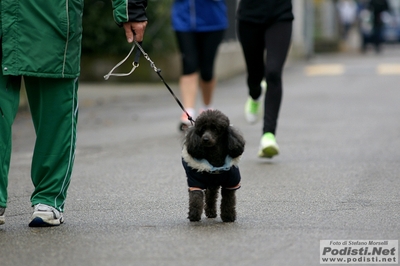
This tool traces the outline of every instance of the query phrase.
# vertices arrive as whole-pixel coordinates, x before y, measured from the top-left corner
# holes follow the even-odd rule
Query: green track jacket
[[[80,70],[81,41],[82,37],[82,17],[84,0],[0,0],[0,30],[2,55],[2,62],[1,69],[4,75],[45,77],[52,78],[74,78],[79,76]],[[113,12],[115,20],[118,25],[130,21],[147,21],[145,10],[147,6],[147,0],[113,0]]]

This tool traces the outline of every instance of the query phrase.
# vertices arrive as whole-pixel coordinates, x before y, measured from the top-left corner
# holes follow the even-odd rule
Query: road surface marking
[[[344,66],[340,64],[320,64],[316,65],[308,66],[305,69],[305,74],[308,76],[331,76],[342,75],[344,72]]]
[[[379,64],[376,70],[379,75],[400,75],[400,64]]]

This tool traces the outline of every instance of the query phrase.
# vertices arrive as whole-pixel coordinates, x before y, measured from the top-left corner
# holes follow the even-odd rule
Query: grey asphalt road
[[[241,163],[242,187],[237,194],[238,220],[234,223],[224,223],[218,218],[192,223],[186,219],[188,198],[185,175],[179,159],[182,136],[176,129],[181,110],[162,83],[121,85],[114,82],[116,78],[97,84],[81,84],[79,126],[76,160],[65,213],[66,224],[55,228],[31,228],[27,226],[31,211],[29,200],[32,189],[30,178],[30,163],[34,139],[33,127],[28,113],[20,112],[14,126],[14,140],[6,224],[0,227],[0,266],[21,265],[177,265],[320,265],[320,240],[399,240],[400,234],[400,49],[389,46],[382,55],[368,54],[364,55],[348,54],[318,56],[307,62],[291,62],[284,72],[284,96],[277,135],[282,154],[271,160],[258,159],[256,155],[261,134],[261,124],[249,125],[244,121],[243,108],[246,99],[245,74],[219,83],[215,97],[214,106],[226,113],[233,124],[243,132],[247,145]],[[177,83],[171,86],[178,95]]]

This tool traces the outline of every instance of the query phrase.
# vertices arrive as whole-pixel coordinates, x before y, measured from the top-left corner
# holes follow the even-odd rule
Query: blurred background
[[[361,45],[363,39],[368,42],[368,31],[371,27],[371,16],[362,11],[369,0],[293,0],[293,9],[295,17],[292,39],[292,45],[288,60],[307,60],[320,53],[360,53]],[[85,8],[83,18],[83,29],[81,75],[81,81],[86,82],[101,81],[106,73],[127,55],[131,47],[125,40],[123,29],[119,27],[113,22],[111,0],[85,0]],[[162,73],[166,80],[175,81],[179,78],[180,70],[179,56],[177,54],[177,45],[170,21],[170,10],[174,0],[149,0],[147,10],[149,23],[146,32],[143,47]],[[216,65],[216,74],[219,79],[224,79],[244,72],[245,68],[240,46],[236,38],[235,23],[235,12],[239,0],[227,0],[230,26],[225,36],[224,42],[220,47]],[[383,15],[384,25],[382,37],[385,44],[396,45],[400,40],[400,0],[388,0],[391,10]],[[139,66],[131,76],[113,80],[117,82],[150,82],[159,81],[157,75],[149,66],[147,61],[142,57]],[[339,2],[350,1],[357,6],[356,16],[350,26],[348,34],[344,35],[341,17],[339,13]],[[133,58],[118,69],[118,72],[129,72]]]

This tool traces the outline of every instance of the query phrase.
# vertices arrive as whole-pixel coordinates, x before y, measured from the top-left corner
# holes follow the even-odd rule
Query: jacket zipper
[[[194,31],[196,28],[196,15],[195,0],[190,0],[190,15],[191,27]]]

